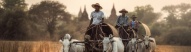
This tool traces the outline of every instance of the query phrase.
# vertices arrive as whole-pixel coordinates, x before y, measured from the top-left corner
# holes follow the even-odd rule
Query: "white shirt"
[[[95,25],[99,25],[102,20],[103,17],[104,19],[104,13],[101,11],[97,12],[93,11],[91,14],[91,16],[93,19],[93,20],[92,24]]]

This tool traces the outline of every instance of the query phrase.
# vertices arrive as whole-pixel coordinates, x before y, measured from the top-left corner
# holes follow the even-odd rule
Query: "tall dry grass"
[[[0,41],[0,52],[59,52],[61,47],[61,44],[59,42],[55,42],[41,41],[34,41],[36,42],[32,41]]]

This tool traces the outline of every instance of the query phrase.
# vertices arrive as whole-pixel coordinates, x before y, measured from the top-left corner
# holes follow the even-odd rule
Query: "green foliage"
[[[25,8],[24,9],[25,4],[24,6],[24,1],[22,0],[3,0],[3,4],[1,5],[3,5],[1,9],[0,8],[1,13],[0,11],[1,15],[0,16],[1,16],[1,20],[0,23],[1,21],[0,26],[1,24],[0,29],[0,35],[1,39],[16,40],[22,40],[26,38],[22,36],[26,36],[26,31],[27,31],[25,26],[25,22],[24,24],[25,20],[26,14],[24,10]]]
[[[147,6],[139,6],[135,7],[135,11],[134,11],[136,14],[138,18],[136,18],[140,21],[149,25],[153,24],[152,23],[157,21],[161,15],[162,14],[154,12],[154,8],[150,5],[145,5]]]
[[[190,25],[191,27],[190,23],[191,21],[190,17],[191,11],[190,12],[191,8],[191,4],[187,4],[183,3],[184,4],[175,5],[171,5],[163,7],[163,9],[162,10],[170,14],[166,17],[165,16],[166,22],[166,24],[160,28],[156,26],[157,27],[152,27],[155,28],[159,28],[161,33],[159,34],[163,34],[159,37],[158,41],[159,39],[159,43],[164,44],[180,45],[189,45],[191,44],[190,37],[191,35],[190,34],[191,30]],[[163,29],[165,30],[162,30]]]
[[[189,28],[185,26],[186,27],[179,26],[181,27],[175,27],[169,30],[166,34],[166,35],[163,36],[164,40],[164,41],[166,44],[177,45],[190,45],[191,43],[191,39],[190,41],[191,34],[190,36],[191,29],[189,29]]]
[[[3,4],[3,8],[5,8],[7,10],[19,10],[17,9],[22,10],[26,9],[26,5],[25,0],[2,0],[3,2],[2,6]]]
[[[39,3],[41,4],[36,4],[31,6],[29,10],[29,19],[34,22],[34,25],[35,23],[38,31],[39,29],[37,28],[43,29],[39,27],[38,26],[46,27],[44,29],[47,29],[44,31],[48,31],[48,34],[49,32],[51,38],[54,38],[56,33],[57,33],[58,29],[57,28],[58,21],[69,23],[69,22],[71,19],[70,17],[72,16],[67,12],[65,10],[66,8],[67,7],[62,4],[58,2],[54,1],[43,1],[41,2]]]
[[[188,23],[190,21],[189,14],[190,11],[188,10],[191,10],[191,5],[189,4],[181,3],[183,4],[175,5],[171,5],[163,7],[162,10],[163,11],[169,14],[167,17],[165,17],[167,21],[167,23],[171,26],[169,27],[180,25],[186,25],[186,23]]]
[[[1,27],[1,33],[0,31],[1,35],[1,38],[4,38],[2,39],[6,38],[10,40],[18,39],[21,40],[25,37],[22,37],[26,35],[26,31],[25,33],[26,29],[24,26],[25,25],[24,22],[26,15],[24,11],[19,10],[17,11],[12,12],[14,11],[6,11],[3,17],[4,17],[2,21],[1,25],[0,29]]]

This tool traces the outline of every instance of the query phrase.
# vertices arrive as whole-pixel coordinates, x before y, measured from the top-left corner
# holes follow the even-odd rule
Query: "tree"
[[[162,12],[163,11],[169,14],[168,15],[168,16],[165,17],[166,21],[165,19],[166,23],[164,27],[163,25],[162,28],[158,27],[156,28],[164,29],[164,28],[167,30],[163,31],[165,30],[160,30],[162,31],[161,35],[162,34],[160,38],[161,38],[162,41],[160,41],[166,44],[179,45],[190,45],[191,41],[190,43],[190,37],[189,39],[190,35],[190,33],[191,29],[190,31],[191,27],[190,29],[191,23],[190,25],[191,20],[190,18],[191,10],[190,12],[191,8],[191,5],[189,4],[183,3],[181,4],[175,5],[171,5],[165,6],[162,8]]]
[[[134,12],[130,12],[129,14],[131,14],[132,16],[132,14],[137,16],[138,17],[137,20],[144,23],[148,25],[151,30],[157,30],[157,31],[159,30],[154,28],[156,27],[153,27],[154,25],[157,21],[161,15],[162,14],[154,12],[154,8],[150,5],[145,5],[147,6],[139,6],[135,7]],[[140,25],[140,27],[138,33],[140,35],[146,34],[145,33],[145,32],[144,28]],[[159,32],[153,31],[150,32],[153,34],[155,34]]]
[[[177,7],[182,14],[184,14],[191,9],[191,4],[182,3],[178,5],[177,6]]]
[[[190,11],[189,10],[191,9],[191,5],[189,4],[181,3],[183,4],[175,5],[171,5],[163,7],[162,10],[163,11],[169,14],[167,17],[165,17],[167,21],[167,22],[171,28],[173,26],[186,25],[189,21],[190,19],[188,14],[189,14]]]
[[[3,14],[3,10],[4,11],[2,7],[2,3],[0,1],[0,14]],[[1,22],[2,15],[0,15],[0,20]]]
[[[152,24],[152,23],[157,21],[161,15],[162,14],[154,12],[154,8],[150,5],[145,5],[147,6],[139,6],[135,7],[135,11],[133,12],[137,13],[134,15],[137,15],[138,18],[136,18],[140,21],[149,25]]]
[[[165,33],[167,34],[162,37],[164,37],[164,41],[166,44],[177,45],[189,45],[189,47],[191,43],[190,36],[191,36],[190,33],[191,31],[188,27],[184,26],[186,27],[179,26],[181,27],[175,27],[171,29],[170,29],[168,33]]]
[[[39,4],[36,4],[31,6],[29,10],[30,18],[31,19],[36,23],[42,25],[44,24],[44,27],[46,27],[46,29],[49,33],[51,38],[52,37],[53,38],[56,32],[57,28],[56,29],[57,22],[58,20],[62,20],[66,22],[72,19],[70,17],[72,16],[67,12],[65,10],[66,8],[67,7],[62,4],[58,2],[54,1],[43,1]]]
[[[3,11],[2,15],[3,14],[1,17],[2,17],[1,20],[2,18],[0,29],[0,35],[1,33],[0,37],[1,39],[16,40],[23,40],[26,38],[22,36],[26,36],[26,30],[27,32],[25,25],[25,20],[26,14],[24,10],[26,5],[25,6],[24,0],[3,0],[3,1],[2,5]]]
[[[191,23],[191,17],[190,19],[191,14],[190,16],[191,12],[191,4],[181,3],[183,4],[177,5],[177,6],[180,12],[180,17],[181,17],[180,21],[180,25],[191,26],[190,21]]]
[[[7,10],[25,10],[26,9],[26,5],[25,0],[2,0],[3,2],[3,8],[5,8]]]
[[[175,25],[177,25],[177,20],[178,18],[176,13],[177,13],[179,12],[175,10],[177,10],[177,6],[171,5],[167,6],[164,6],[162,9],[162,11],[167,12],[169,15],[166,17],[164,18],[166,19],[168,24],[169,24],[169,28]]]
[[[191,27],[191,23],[190,25],[191,21],[191,17],[190,19],[191,15],[190,16],[191,12],[190,10],[188,13],[187,11],[187,13],[182,15],[182,20],[181,18],[180,22],[181,20],[180,25],[182,25],[186,26]],[[191,8],[190,7],[190,9],[191,9]]]

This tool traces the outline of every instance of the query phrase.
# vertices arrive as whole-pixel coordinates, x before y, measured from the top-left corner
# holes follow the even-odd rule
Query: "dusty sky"
[[[191,0],[56,0],[54,1],[58,1],[63,4],[67,6],[67,11],[71,13],[72,14],[77,15],[79,11],[80,7],[82,10],[83,11],[85,5],[86,7],[89,15],[94,9],[90,6],[95,3],[100,3],[100,4],[103,8],[102,10],[105,14],[106,18],[107,17],[110,15],[111,9],[114,3],[115,5],[115,9],[116,7],[117,12],[122,9],[124,8],[129,11],[133,11],[135,6],[142,6],[150,4],[153,8],[154,6],[154,11],[157,12],[161,12],[161,8],[166,5],[176,5],[182,3],[190,3],[191,5]],[[29,6],[32,4],[38,3],[43,0],[26,0],[26,4],[27,2]],[[119,13],[116,14],[119,15]]]

